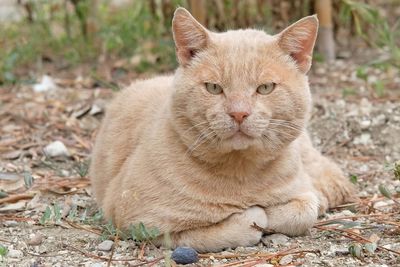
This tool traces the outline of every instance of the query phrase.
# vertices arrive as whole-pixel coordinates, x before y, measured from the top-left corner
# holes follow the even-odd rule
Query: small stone
[[[386,120],[386,116],[383,114],[381,114],[377,116],[372,119],[372,126],[380,126],[385,124]]]
[[[366,145],[370,143],[371,143],[371,134],[369,133],[362,133],[364,134],[360,134],[362,135],[360,136],[355,137],[353,143],[356,145]]]
[[[41,92],[50,91],[58,88],[53,79],[53,78],[47,75],[43,75],[45,76],[42,76],[41,82],[33,85],[33,90],[36,92]]]
[[[336,250],[335,253],[336,256],[346,256],[350,254],[349,250],[347,249],[339,249],[341,250]]]
[[[55,141],[51,143],[44,148],[44,152],[46,155],[46,156],[50,157],[67,156],[67,157],[71,155],[70,154],[65,145],[60,141]]]
[[[7,220],[9,221],[4,221],[3,224],[5,227],[14,227],[18,226],[18,222],[14,220]]]
[[[91,108],[89,112],[89,114],[93,116],[97,114],[102,113],[103,109],[97,105],[95,103]]]
[[[282,234],[271,234],[273,235],[269,235],[262,238],[262,243],[267,246],[274,245],[284,245],[288,243],[289,239],[290,238]]]
[[[279,262],[280,265],[286,265],[290,264],[293,260],[293,256],[291,255],[286,255],[282,257]]]
[[[26,242],[29,245],[33,246],[37,246],[41,244],[43,240],[43,236],[39,233],[38,233],[34,235]]]
[[[187,247],[177,247],[173,252],[171,256],[172,260],[173,260],[178,264],[189,264],[197,262],[199,260],[198,258],[198,254],[193,248]]]
[[[373,207],[377,209],[378,208],[384,207],[390,205],[394,203],[393,200],[390,200],[386,201],[378,201],[374,203]]]
[[[7,257],[14,258],[22,258],[23,256],[23,252],[19,250],[10,249],[7,254]]]
[[[114,242],[110,240],[106,240],[102,242],[97,246],[98,251],[99,250],[102,251],[110,251],[112,247]]]
[[[369,120],[364,120],[360,122],[360,126],[362,130],[367,130],[369,129],[371,125],[371,121]]]
[[[256,264],[255,267],[274,267],[274,265],[265,263],[261,263],[263,264]]]

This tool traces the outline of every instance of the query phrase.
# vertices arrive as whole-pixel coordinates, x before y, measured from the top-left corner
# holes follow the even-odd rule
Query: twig
[[[86,256],[87,257],[93,258],[105,261],[109,262],[107,261],[111,260],[107,257],[98,256],[98,255],[87,252],[77,248],[71,245],[64,243],[64,246],[68,247]],[[141,266],[155,262],[162,260],[165,257],[160,257],[150,261],[144,260],[144,262],[138,264],[132,265],[130,265],[134,267]],[[137,258],[128,258],[124,259],[113,259],[110,261],[116,262],[121,261],[126,262],[131,261],[135,261],[140,260]]]
[[[13,242],[0,238],[0,241],[3,242],[12,244]]]
[[[320,226],[315,226],[315,228],[322,230],[332,231],[340,234],[346,237],[354,240],[358,242],[360,242],[360,240],[364,243],[370,243],[372,242],[368,239],[360,235],[345,229],[333,228],[326,227]],[[384,247],[380,245],[377,245],[377,249],[381,250],[385,250],[395,254],[400,255],[400,252],[390,249]]]
[[[64,221],[65,221],[71,226],[77,229],[80,229],[97,235],[101,236],[101,232],[100,231],[96,231],[82,226],[75,223],[67,219],[64,219]]]
[[[242,266],[242,267],[247,266],[253,266],[257,264],[265,262],[271,259],[276,257],[283,256],[291,254],[297,254],[309,252],[310,253],[320,253],[320,251],[318,250],[307,250],[291,251],[295,248],[294,246],[284,250],[274,253],[258,253],[242,254],[230,255],[226,256],[215,254],[200,254],[199,257],[204,258],[212,256],[216,258],[232,258],[251,257],[255,257],[253,258],[247,259],[243,259],[235,262],[231,262],[226,264],[219,265],[219,267]]]
[[[254,224],[250,226],[261,232],[264,234],[268,235],[276,233],[276,232],[270,229],[263,228],[259,226],[254,222],[252,223]]]
[[[337,220],[353,219],[369,217],[377,217],[388,216],[398,214],[396,213],[388,213],[386,214],[367,214],[359,215],[347,216],[339,217],[322,221],[319,222],[314,225],[315,226],[322,226],[330,222],[339,221]]]
[[[249,259],[245,259],[235,262],[228,263],[226,264],[220,265],[217,267],[227,267],[236,266],[240,264],[244,265],[241,267],[249,266],[253,266],[260,263],[263,263],[276,257],[278,257],[292,254],[311,253],[320,253],[320,251],[318,250],[307,250],[291,251],[295,248],[293,247],[290,248],[276,253],[261,254],[253,253],[252,257],[253,256],[258,258]],[[247,257],[250,255],[246,255]]]
[[[5,203],[12,202],[16,202],[20,200],[26,199],[30,199],[33,198],[34,194],[32,193],[30,194],[23,194],[13,195],[8,197],[2,198],[0,200],[0,205]]]
[[[144,256],[144,252],[146,244],[146,242],[142,242],[144,243],[142,244],[140,252],[138,257],[141,261],[142,260]]]
[[[107,264],[107,267],[110,267],[111,265],[112,259],[114,254],[115,248],[118,244],[119,236],[119,231],[117,227],[116,235],[114,239],[114,242],[112,246],[110,257]]]

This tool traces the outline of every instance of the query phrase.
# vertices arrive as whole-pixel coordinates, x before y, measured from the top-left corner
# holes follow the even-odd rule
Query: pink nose
[[[249,116],[249,113],[247,112],[230,112],[229,114],[233,119],[239,123],[242,123],[245,118]]]

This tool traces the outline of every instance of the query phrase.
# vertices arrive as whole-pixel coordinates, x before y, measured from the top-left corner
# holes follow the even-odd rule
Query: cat
[[[331,207],[356,199],[356,191],[336,165],[313,148],[306,130],[312,104],[307,75],[311,66],[312,54],[318,30],[317,16],[305,17],[276,35],[269,35],[262,31],[249,29],[217,33],[209,31],[196,21],[186,9],[178,8],[173,15],[172,27],[179,67],[174,74],[136,82],[120,93],[109,106],[95,143],[90,171],[94,195],[106,218],[112,219],[116,226],[122,229],[141,222],[148,227],[157,227],[161,233],[170,233],[170,246],[189,246],[200,252],[218,251],[228,247],[250,246],[258,243],[263,235],[259,227],[292,236],[305,234],[314,224],[318,216]],[[162,235],[154,241],[159,245],[164,243]]]

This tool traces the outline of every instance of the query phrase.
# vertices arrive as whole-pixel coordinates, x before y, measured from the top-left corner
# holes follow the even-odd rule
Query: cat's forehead
[[[212,39],[216,45],[220,46],[224,46],[226,48],[230,47],[235,48],[243,47],[244,48],[249,48],[249,46],[265,45],[265,44],[273,41],[274,37],[260,30],[250,29],[242,29],[238,30],[231,30],[226,32],[218,33],[213,33]]]

